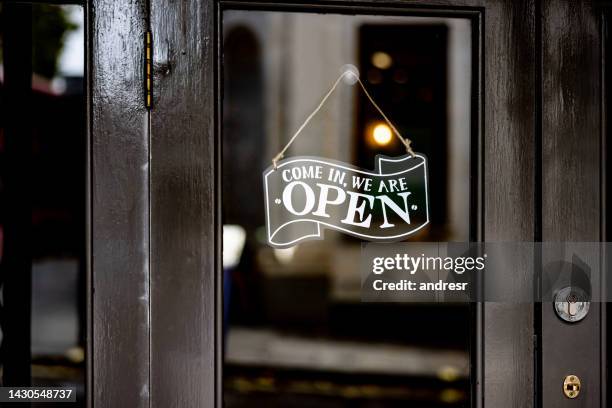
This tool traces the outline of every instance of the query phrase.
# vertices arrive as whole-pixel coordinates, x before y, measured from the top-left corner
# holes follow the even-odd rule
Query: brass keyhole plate
[[[569,375],[564,378],[563,389],[564,395],[568,398],[572,399],[577,398],[580,392],[581,387],[581,383],[579,378],[575,375]]]

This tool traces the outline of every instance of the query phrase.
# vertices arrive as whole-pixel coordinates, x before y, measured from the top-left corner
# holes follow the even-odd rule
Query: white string
[[[310,121],[320,110],[327,100],[337,87],[340,82],[345,75],[350,75],[354,76],[367,97],[393,131],[393,132],[406,148],[407,152],[414,157],[415,154],[411,147],[411,140],[407,138],[404,138],[393,124],[387,117],[368,92],[358,75],[351,71],[344,71],[338,78],[328,92],[327,92],[318,105],[297,130],[285,146],[272,160],[274,170],[276,170],[278,162],[285,156],[283,155]]]

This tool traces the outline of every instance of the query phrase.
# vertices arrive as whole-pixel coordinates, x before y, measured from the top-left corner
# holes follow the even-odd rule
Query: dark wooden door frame
[[[149,270],[150,242],[149,136],[147,128],[148,113],[144,105],[143,88],[144,34],[146,30],[146,10],[144,1],[128,2],[117,2],[110,0],[94,0],[87,8],[87,57],[89,77],[88,87],[90,142],[90,210],[91,214],[90,235],[91,272],[90,319],[88,390],[89,403],[96,407],[148,407],[150,402],[149,370],[150,360],[150,274]]]
[[[303,2],[188,0],[177,2],[154,0],[130,2],[94,0],[88,9],[90,78],[91,184],[91,249],[92,321],[90,377],[91,403],[97,407],[221,407],[221,387],[220,170],[220,17],[224,7],[342,12],[406,13],[469,16],[476,24],[479,47],[473,120],[478,130],[475,156],[478,207],[473,219],[475,239],[491,241],[524,241],[565,239],[600,240],[601,196],[588,197],[601,177],[599,149],[604,126],[586,118],[602,113],[601,83],[594,81],[585,92],[579,71],[602,73],[596,53],[602,40],[597,11],[590,2],[511,0],[420,0],[410,1],[342,0]],[[562,365],[536,372],[538,348],[557,332],[546,307],[486,303],[477,307],[478,343],[475,352],[475,406],[496,407],[562,406],[540,394],[556,387],[557,375],[568,367]],[[149,113],[142,102],[144,37],[150,23],[154,44],[154,109]],[[564,177],[575,180],[574,197],[562,203],[554,197],[560,187],[559,167],[571,163],[577,152],[590,162],[587,167],[565,166]],[[516,275],[508,278],[508,290],[531,291],[535,287],[530,265],[517,265]],[[583,53],[567,52],[560,61],[554,49],[569,37],[584,42]],[[579,213],[584,217],[584,226],[561,225],[557,216]],[[592,389],[602,389],[603,370],[589,379]],[[557,349],[541,354],[545,362],[559,357]],[[569,99],[556,92],[558,87],[577,97]],[[597,402],[592,390],[584,401]],[[588,406],[577,399],[572,406]],[[589,129],[582,134],[574,131],[579,127]],[[560,112],[579,112],[559,117]],[[559,17],[568,24],[559,27]]]
[[[573,2],[550,0],[542,2],[541,9],[541,154],[541,240],[545,242],[556,241],[596,242],[604,241],[604,190],[605,147],[604,104],[604,42],[603,9],[589,1]],[[606,407],[605,322],[605,303],[594,302],[586,318],[577,325],[568,325],[557,317],[549,303],[543,302],[537,316],[540,349],[539,354],[541,371],[539,377],[540,402],[543,407]],[[583,392],[576,401],[568,399],[559,391],[564,377],[568,374],[577,374],[584,383]],[[604,290],[603,277],[594,272],[590,281],[594,290]],[[586,259],[600,254],[586,252],[577,254]]]

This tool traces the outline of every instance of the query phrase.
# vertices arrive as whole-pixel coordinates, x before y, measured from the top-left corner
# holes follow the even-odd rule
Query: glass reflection
[[[2,286],[2,312],[0,316],[2,380],[3,386],[71,386],[77,389],[78,406],[84,406],[86,320],[85,257],[86,139],[85,126],[84,73],[84,9],[80,6],[3,3],[0,7],[0,113],[0,282]]]
[[[359,240],[326,230],[324,239],[281,250],[266,246],[261,173],[313,109],[347,63],[357,66],[368,90],[398,128],[414,141],[414,149],[427,155],[431,164],[432,225],[411,240],[429,241],[469,241],[469,192],[471,29],[469,20],[440,18],[325,15],[298,13],[227,11],[223,15],[223,67],[224,89],[223,114],[223,201],[224,243],[224,399],[226,407],[325,407],[466,406],[469,402],[469,362],[470,306],[415,304],[374,304],[360,303]],[[401,155],[403,146],[391,136],[386,124],[356,87],[342,84],[285,155],[315,155],[348,162],[371,170],[376,154]]]

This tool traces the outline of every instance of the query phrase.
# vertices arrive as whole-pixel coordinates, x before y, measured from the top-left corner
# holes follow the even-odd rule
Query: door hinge
[[[152,33],[148,30],[145,35],[145,71],[144,75],[145,79],[145,84],[144,88],[145,92],[145,105],[147,109],[152,109],[153,96],[152,92],[153,84],[152,73],[153,69],[152,64],[152,55],[153,51],[152,46]]]

